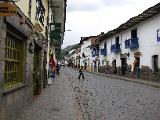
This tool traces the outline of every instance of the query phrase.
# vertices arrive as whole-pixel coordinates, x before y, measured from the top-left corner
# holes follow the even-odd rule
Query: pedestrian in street
[[[133,66],[133,77],[137,79],[138,77],[139,79],[140,75],[139,63],[137,59],[137,57],[134,61]]]
[[[51,53],[49,64],[49,75],[48,84],[50,85],[55,76],[54,77],[55,68],[55,64],[56,64],[54,59],[54,55],[52,54]]]
[[[60,66],[57,62],[56,69],[56,74],[59,75],[60,75]]]
[[[81,78],[81,75],[84,80],[85,78],[83,72],[82,67],[80,67],[79,72],[78,80],[79,79]]]

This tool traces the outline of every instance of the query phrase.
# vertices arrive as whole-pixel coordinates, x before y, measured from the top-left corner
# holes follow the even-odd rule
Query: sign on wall
[[[17,12],[17,7],[16,6],[9,3],[1,3],[0,6],[0,16],[11,16],[16,14]]]
[[[139,57],[143,54],[141,52],[134,52],[134,57]]]

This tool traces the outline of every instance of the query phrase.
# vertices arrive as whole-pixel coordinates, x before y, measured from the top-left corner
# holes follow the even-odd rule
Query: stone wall
[[[5,100],[3,98],[3,91],[4,79],[3,81],[4,77],[3,72],[4,68],[4,64],[5,62],[1,59],[5,58],[3,56],[5,55],[5,51],[4,47],[5,43],[6,31],[6,24],[4,24],[4,18],[2,17],[0,17],[0,120],[5,120],[6,118],[6,108],[4,108]]]
[[[140,73],[140,79],[148,80],[153,81],[160,82],[160,72],[155,73],[147,66],[141,66]],[[110,74],[114,74],[114,70],[112,66],[100,66],[99,72],[102,73]],[[130,69],[132,69],[132,65],[127,65],[126,72],[126,74],[122,76],[124,76],[134,78],[135,78],[135,76],[132,70]],[[120,75],[121,77],[122,73],[122,69],[121,67],[117,67],[117,75]]]
[[[147,66],[142,66],[140,72],[140,78],[146,80],[150,80],[160,82],[160,72],[153,73],[155,72],[151,71],[153,70],[151,69]]]
[[[33,36],[27,36],[30,31],[31,34],[31,26],[30,26],[27,24],[22,26],[17,23],[17,19],[16,16],[7,18],[8,21],[7,21],[2,17],[0,17],[0,120],[17,120],[17,117],[19,117],[25,108],[30,105],[33,101],[33,57],[33,53],[29,52],[28,50],[29,48],[28,47],[30,42],[35,39]],[[24,59],[23,64],[25,69],[24,72],[24,79],[23,83],[15,87],[9,89],[5,89],[4,86],[5,81],[3,71],[4,73],[5,61],[4,62],[5,54],[5,47],[6,33],[7,29],[8,29],[15,34],[24,40],[25,46]],[[8,28],[12,28],[13,29],[10,29]]]

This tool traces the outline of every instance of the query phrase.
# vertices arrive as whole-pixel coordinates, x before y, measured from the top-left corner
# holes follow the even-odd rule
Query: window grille
[[[5,43],[5,69],[4,73],[5,85],[5,89],[11,88],[16,86],[20,84],[22,84],[23,78],[23,63],[22,65],[23,59],[23,45],[22,41],[18,39],[12,35],[8,33],[7,34],[7,35]]]

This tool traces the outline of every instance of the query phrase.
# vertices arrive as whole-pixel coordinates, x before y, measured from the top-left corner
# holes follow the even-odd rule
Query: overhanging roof
[[[154,16],[159,13],[160,13],[160,3],[159,3],[154,6],[149,8],[142,13],[137,16],[131,18],[126,22],[122,24],[117,28],[107,32],[104,36],[105,36],[105,38],[108,37],[110,37],[118,33],[130,28],[143,21]],[[102,41],[104,38],[103,36],[101,39]]]

